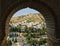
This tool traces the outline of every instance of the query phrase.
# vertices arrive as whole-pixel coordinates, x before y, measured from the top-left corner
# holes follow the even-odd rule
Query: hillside
[[[38,13],[34,14],[30,13],[31,14],[23,15],[16,17],[11,18],[10,22],[15,22],[16,23],[21,22],[25,20],[35,22],[42,22],[43,20],[43,16],[40,14],[36,14]]]

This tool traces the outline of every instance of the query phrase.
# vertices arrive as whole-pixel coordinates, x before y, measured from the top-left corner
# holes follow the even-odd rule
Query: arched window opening
[[[36,10],[28,7],[26,8],[24,8],[20,10],[13,14],[12,18],[10,19],[9,26],[9,33],[7,37],[7,45],[10,46],[43,46],[41,45],[46,46],[47,46],[47,40],[48,38],[46,34],[47,33],[46,30],[46,25],[45,20],[42,14]]]

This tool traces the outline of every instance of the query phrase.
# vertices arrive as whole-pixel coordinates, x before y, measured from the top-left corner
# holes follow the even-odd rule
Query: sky
[[[37,10],[29,8],[29,7],[22,9],[17,11],[16,13],[15,11],[15,15],[14,13],[12,17],[15,17],[28,14],[31,13],[39,13]]]

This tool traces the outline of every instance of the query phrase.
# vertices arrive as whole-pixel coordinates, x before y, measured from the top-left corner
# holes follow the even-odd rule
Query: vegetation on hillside
[[[13,25],[13,23],[16,23],[21,22],[25,20],[27,20],[27,23],[34,22],[33,24],[36,22],[39,22],[40,25],[42,21],[43,22],[45,23],[45,21],[43,17],[42,18],[41,14],[27,14],[25,17],[25,15],[13,18],[11,18],[10,23],[11,24],[12,24],[12,25],[8,25],[11,26],[9,28],[11,33],[12,32],[16,32],[23,33],[23,37],[25,37],[28,44],[29,42],[30,46],[36,46],[45,45],[47,43],[46,32],[46,25],[44,24],[42,25],[42,29],[38,28],[34,28],[33,25],[31,27],[29,27],[26,25],[18,24],[17,26],[13,26]],[[8,44],[11,45],[11,41],[9,41]],[[17,38],[15,41],[13,40],[15,42],[17,42]],[[22,29],[23,25],[24,27],[22,31]],[[34,25],[35,26],[38,24]],[[16,36],[18,37],[17,34]]]

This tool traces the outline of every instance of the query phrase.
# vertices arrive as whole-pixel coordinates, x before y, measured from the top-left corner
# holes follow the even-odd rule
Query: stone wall
[[[0,0],[0,4],[1,2],[0,7],[1,5],[0,10],[0,45],[2,46],[8,46],[6,44],[6,42],[7,44],[6,39],[8,33],[7,29],[8,31],[8,25],[9,21],[12,16],[12,14],[18,10],[23,8],[26,7],[30,7],[35,9],[41,12],[45,18],[47,25],[48,29],[47,27],[47,34],[49,39],[48,40],[49,46],[60,46],[60,0]],[[1,45],[1,44],[2,44],[3,45]],[[5,44],[6,45],[4,45],[4,44]]]

